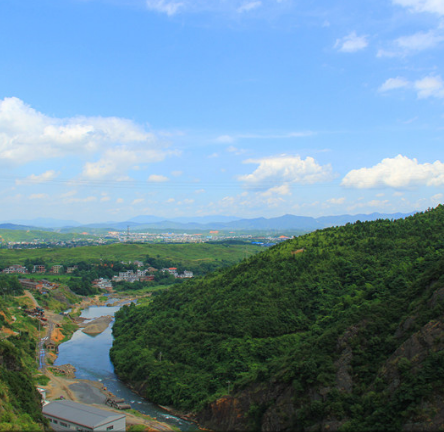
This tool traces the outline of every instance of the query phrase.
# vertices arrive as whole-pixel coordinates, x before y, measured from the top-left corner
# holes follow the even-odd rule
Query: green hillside
[[[435,430],[444,423],[444,321],[444,206],[397,221],[381,220],[322,230],[282,243],[231,268],[218,271],[200,280],[192,281],[159,296],[148,306],[121,308],[114,326],[115,341],[110,354],[120,378],[130,382],[151,401],[193,412],[203,425],[216,430],[337,430],[350,431],[419,429]]]
[[[68,241],[74,239],[86,239],[92,236],[88,236],[80,234],[63,234],[49,231],[37,230],[20,230],[4,229],[0,229],[0,242],[31,242],[35,240],[44,241]]]

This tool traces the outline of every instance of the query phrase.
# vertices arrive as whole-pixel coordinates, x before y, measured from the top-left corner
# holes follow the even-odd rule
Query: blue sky
[[[444,0],[375,0],[371,2],[263,0],[0,0],[0,220],[51,217],[90,222],[126,219],[143,214],[167,217],[180,216],[231,215],[242,217],[273,217],[288,214],[315,216],[379,212],[390,213],[423,210],[441,203],[444,197]]]

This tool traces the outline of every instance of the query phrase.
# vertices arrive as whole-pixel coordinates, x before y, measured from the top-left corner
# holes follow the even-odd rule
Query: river
[[[117,396],[123,398],[131,407],[160,421],[178,428],[182,431],[193,431],[197,429],[196,425],[174,416],[168,412],[142,398],[125,386],[118,378],[114,372],[114,368],[109,357],[109,351],[112,345],[112,321],[105,331],[95,336],[85,334],[80,329],[75,332],[70,340],[59,345],[59,353],[54,365],[72,364],[77,370],[75,378],[99,381],[105,385],[107,389]],[[92,306],[82,311],[81,317],[88,318],[96,318],[101,316],[110,315],[114,316],[115,312],[119,310],[120,306]]]

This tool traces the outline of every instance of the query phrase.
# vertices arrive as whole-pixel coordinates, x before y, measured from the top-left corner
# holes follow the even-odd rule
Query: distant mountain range
[[[61,220],[50,218],[40,218],[29,220],[10,220],[0,224],[0,228],[5,229],[28,230],[60,230],[67,232],[74,228],[77,232],[80,228],[84,230],[92,229],[125,230],[129,227],[133,231],[140,231],[152,229],[179,230],[199,230],[206,231],[210,230],[229,231],[281,231],[288,230],[311,231],[333,226],[338,226],[356,222],[357,220],[366,221],[381,219],[398,219],[413,215],[415,213],[397,213],[391,214],[373,213],[369,214],[331,216],[325,216],[317,218],[289,215],[267,219],[263,217],[250,219],[243,219],[231,216],[180,217],[168,219],[147,215],[138,216],[123,222],[110,221],[101,223],[81,224],[73,220]]]

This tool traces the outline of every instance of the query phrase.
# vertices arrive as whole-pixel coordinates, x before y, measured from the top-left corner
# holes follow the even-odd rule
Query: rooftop
[[[115,414],[111,412],[86,405],[71,401],[65,400],[54,401],[43,407],[42,411],[44,415],[47,415],[61,419],[84,426],[91,428],[95,428],[99,426],[121,418],[126,417],[125,414]]]

